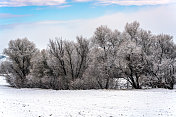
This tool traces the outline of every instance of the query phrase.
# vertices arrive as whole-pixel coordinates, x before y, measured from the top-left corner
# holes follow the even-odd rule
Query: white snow
[[[0,79],[0,117],[176,117],[176,90],[157,89],[141,90],[76,90],[74,91],[62,90],[54,91],[56,90],[36,89],[26,89],[28,88],[21,89],[17,89],[9,87],[5,82],[1,76]]]

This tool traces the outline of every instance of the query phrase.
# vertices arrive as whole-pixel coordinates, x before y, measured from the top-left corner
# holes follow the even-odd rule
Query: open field
[[[0,78],[0,117],[60,117],[176,117],[176,90],[157,89],[143,90],[74,90],[76,91],[60,90],[61,91],[38,89],[17,89],[9,87],[5,82],[1,76]]]

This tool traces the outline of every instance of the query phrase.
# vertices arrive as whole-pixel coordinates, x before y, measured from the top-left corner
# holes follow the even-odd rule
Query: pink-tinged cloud
[[[13,7],[28,6],[47,6],[56,5],[60,5],[66,3],[66,0],[1,0],[0,3],[0,7]]]

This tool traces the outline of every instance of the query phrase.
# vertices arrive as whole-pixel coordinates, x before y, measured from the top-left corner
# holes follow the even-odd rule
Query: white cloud
[[[37,45],[37,47],[42,48],[46,48],[49,38],[53,39],[56,37],[62,37],[65,39],[74,40],[76,36],[81,35],[85,37],[90,38],[97,27],[101,25],[106,25],[112,29],[117,29],[121,31],[123,31],[124,27],[127,22],[131,22],[135,20],[139,21],[141,25],[141,27],[147,30],[151,30],[154,34],[164,33],[173,35],[175,40],[174,40],[176,43],[176,32],[175,34],[176,28],[176,5],[171,5],[167,6],[151,7],[144,8],[138,11],[129,13],[116,13],[92,19],[82,20],[60,21],[45,21],[33,23],[25,24],[20,24],[13,26],[9,26],[8,29],[4,29],[3,31],[0,31],[0,39],[1,41],[0,46],[0,50],[4,49],[3,48],[8,46],[8,41],[12,39],[27,37],[32,41],[34,41]]]
[[[57,8],[62,8],[71,7],[73,5],[61,5],[57,6]]]
[[[94,2],[99,5],[109,5],[113,4],[124,5],[154,5],[169,4],[176,3],[176,1],[174,0],[94,0]],[[84,2],[93,1],[93,0],[73,0],[76,2]]]
[[[66,0],[1,0],[0,3],[0,7],[12,7],[27,6],[43,6],[54,5],[58,5],[66,3]]]
[[[79,2],[85,2],[94,1],[92,0],[74,0],[72,1]]]
[[[106,5],[112,4],[125,5],[155,5],[168,4],[175,3],[176,1],[174,0],[98,0],[99,2],[100,3]]]
[[[92,1],[93,2],[97,5],[109,5],[113,4],[124,5],[154,5],[169,4],[176,3],[176,1],[174,0],[73,0],[71,1],[78,2],[88,2]],[[66,3],[68,3],[67,0],[1,0],[0,3],[0,7],[12,7],[29,6],[45,6],[60,5]],[[68,5],[67,6],[68,8]]]
[[[0,17],[1,19],[5,19],[12,18],[19,17],[28,16],[26,15],[17,15],[6,13],[0,13]]]

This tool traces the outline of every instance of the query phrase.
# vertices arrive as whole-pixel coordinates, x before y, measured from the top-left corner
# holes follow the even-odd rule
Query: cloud
[[[94,0],[72,0],[75,2],[89,2]]]
[[[0,3],[0,7],[13,7],[28,6],[45,6],[58,5],[66,3],[66,0],[1,0]]]
[[[170,4],[176,1],[172,0],[98,0],[99,2],[100,3],[106,5],[114,4],[123,5],[157,5],[166,4]]]
[[[0,13],[0,18],[3,19],[8,19],[10,18],[23,17],[28,15],[17,15],[6,13]]]
[[[57,8],[62,8],[71,7],[73,5],[61,5],[57,6]]]
[[[38,48],[46,48],[48,43],[49,38],[50,39],[54,39],[56,37],[63,37],[63,39],[74,40],[76,36],[81,35],[84,37],[90,38],[97,27],[101,25],[106,25],[112,29],[117,29],[123,32],[124,28],[124,27],[127,22],[131,22],[136,20],[140,22],[142,28],[146,29],[147,30],[151,30],[154,34],[158,34],[162,33],[169,34],[174,36],[174,40],[176,43],[176,32],[175,34],[176,28],[176,5],[168,5],[170,6],[165,6],[151,7],[143,8],[139,10],[134,12],[126,13],[120,12],[91,19],[69,20],[71,21],[46,21],[30,23],[26,24],[6,25],[0,27],[0,29],[5,29],[0,31],[1,42],[0,45],[0,50],[8,46],[8,41],[12,39],[27,37],[36,44]]]
[[[114,4],[121,5],[154,5],[169,4],[176,3],[176,1],[174,0],[71,0],[74,2],[92,2],[96,4],[97,5],[110,5]],[[59,5],[67,3],[70,3],[66,1],[68,0],[1,0],[0,3],[0,7],[12,7],[29,6],[46,6]],[[66,5],[67,7],[70,5]]]
[[[96,0],[94,1],[96,5],[110,5],[114,4],[121,5],[135,5],[139,6],[140,5],[156,5],[169,4],[176,3],[176,1],[174,0]],[[88,2],[93,0],[73,0],[76,2]]]

